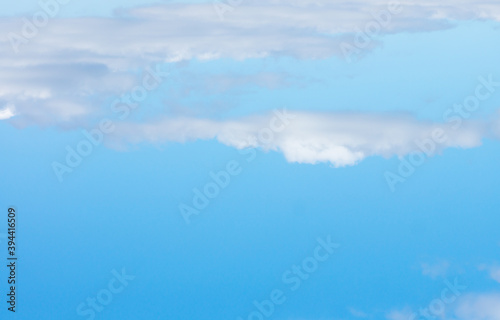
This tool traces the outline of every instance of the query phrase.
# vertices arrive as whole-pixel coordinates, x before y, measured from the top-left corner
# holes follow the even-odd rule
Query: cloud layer
[[[402,1],[396,5],[376,0],[348,2],[326,1],[243,0],[238,1],[194,4],[168,4],[118,11],[115,17],[101,18],[58,18],[57,9],[46,25],[34,28],[18,17],[0,18],[0,27],[8,35],[0,40],[0,65],[3,71],[0,77],[0,120],[14,121],[17,125],[80,126],[88,118],[101,116],[105,112],[98,107],[113,97],[129,90],[137,80],[137,70],[151,64],[193,60],[244,59],[274,56],[289,56],[301,59],[319,59],[343,55],[342,44],[356,45],[361,31],[375,30],[375,34],[428,31],[452,27],[455,21],[485,19],[500,21],[500,7],[488,1]],[[416,141],[428,139],[437,128],[447,132],[447,140],[437,145],[437,152],[448,147],[476,147],[489,132],[471,121],[454,131],[447,125],[418,121],[409,117],[386,115],[297,113],[285,130],[273,133],[273,138],[265,142],[261,130],[268,127],[270,118],[265,116],[223,121],[178,117],[178,116],[149,123],[119,123],[113,139],[115,145],[144,142],[158,143],[202,139],[216,139],[224,144],[238,148],[255,147],[282,152],[288,161],[302,163],[328,162],[335,166],[353,165],[369,156],[378,155],[385,157],[405,155],[416,149]],[[260,82],[262,86],[282,85],[282,76],[268,74],[260,76],[215,83],[215,89],[229,87],[235,83]],[[378,43],[376,37],[362,46],[367,50]]]
[[[452,27],[455,21],[486,19],[500,21],[500,7],[489,1],[475,1],[469,0],[436,2],[428,1],[402,1],[396,6],[385,1],[369,0],[351,2],[298,0],[286,1],[241,0],[190,4],[166,4],[118,11],[114,17],[84,17],[60,18],[58,8],[40,8],[39,13],[48,12],[51,17],[44,23],[33,21],[32,17],[0,17],[0,27],[5,36],[0,39],[0,66],[3,70],[0,79],[0,108],[10,104],[14,106],[22,124],[53,125],[66,126],[70,123],[79,123],[91,114],[98,113],[97,103],[130,87],[134,78],[130,72],[156,63],[227,58],[238,60],[274,56],[288,56],[304,59],[319,59],[334,56],[344,57],[345,43],[358,49],[368,50],[378,43],[377,36],[389,33],[427,31]],[[372,30],[375,34],[374,39],[359,37],[361,31]]]
[[[18,46],[18,55],[11,46],[13,34],[22,35],[23,23],[18,17],[0,19],[0,27],[8,32],[8,37],[3,38],[0,55],[16,59],[2,59],[1,66],[20,66],[66,62],[102,63],[112,68],[122,68],[146,61],[150,62],[226,58],[240,59],[255,58],[272,55],[286,55],[310,59],[324,58],[340,53],[339,42],[351,39],[350,34],[356,34],[382,18],[388,22],[380,23],[380,29],[375,33],[382,34],[409,31],[426,31],[450,27],[453,21],[483,19],[500,20],[500,7],[491,2],[466,0],[450,2],[410,1],[393,2],[368,0],[353,2],[323,1],[260,1],[242,0],[238,6],[219,2],[219,6],[211,2],[203,4],[170,4],[126,10],[111,18],[89,18],[51,19],[46,27],[39,28],[29,42]]]
[[[482,140],[490,131],[481,123],[465,122],[459,130],[453,128],[448,124],[419,121],[408,116],[362,114],[356,113],[312,113],[279,111],[269,115],[235,120],[219,121],[203,119],[185,118],[165,119],[149,123],[124,123],[118,124],[111,141],[115,147],[124,147],[129,144],[148,143],[183,142],[201,139],[215,139],[226,145],[240,149],[247,148],[257,148],[282,152],[289,162],[314,164],[325,162],[337,167],[353,165],[370,156],[380,156],[384,157],[403,156],[415,151],[423,151],[430,142],[434,145],[433,154],[450,147],[467,148],[479,146]],[[436,131],[442,133],[436,142]]]

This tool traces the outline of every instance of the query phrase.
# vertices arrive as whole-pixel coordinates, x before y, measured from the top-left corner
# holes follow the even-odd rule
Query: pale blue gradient
[[[429,159],[393,194],[384,179],[384,172],[398,170],[398,158],[371,157],[353,167],[333,168],[327,164],[309,165],[287,162],[282,153],[257,151],[257,158],[249,163],[239,151],[214,141],[141,145],[124,152],[100,146],[60,184],[51,168],[52,162],[64,160],[66,145],[75,146],[82,138],[81,130],[37,127],[18,128],[5,121],[0,122],[0,204],[4,213],[9,205],[16,205],[19,217],[18,234],[19,274],[17,319],[87,319],[77,314],[77,306],[106,287],[113,269],[124,269],[136,277],[95,319],[235,320],[254,311],[253,301],[268,299],[272,289],[284,289],[287,299],[269,319],[354,319],[348,308],[364,311],[372,319],[385,319],[389,311],[407,306],[416,310],[440,295],[446,278],[451,281],[456,277],[468,285],[467,292],[498,291],[498,286],[479,265],[499,263],[500,189],[500,141],[485,140],[481,147],[464,150],[451,148]],[[418,118],[442,121],[443,111],[472,94],[481,75],[500,79],[498,23],[468,22],[449,30],[384,36],[383,45],[352,65],[336,57],[319,61],[277,57],[240,61],[222,60],[170,64],[172,75],[158,90],[154,91],[129,120],[139,122],[167,116],[188,115],[226,120],[284,107],[304,111],[338,111],[411,114]],[[194,188],[202,188],[210,179],[210,172],[222,170],[231,159],[239,162],[244,170],[187,226],[178,209],[180,203],[191,204]],[[281,281],[282,273],[312,254],[318,237],[330,236],[342,246],[293,294]],[[64,15],[109,15],[117,0],[98,7],[91,1],[70,8]],[[446,275],[432,279],[423,275],[421,264],[444,260],[451,265]],[[500,91],[482,104],[474,119],[491,117],[500,106]],[[214,76],[248,77],[227,87],[211,86]],[[277,86],[250,81],[261,74],[277,74]],[[35,2],[25,2],[2,14],[17,14],[31,10]],[[99,115],[117,120],[108,103],[115,97],[107,97]],[[0,290],[6,291],[6,267],[0,269]],[[1,319],[11,319],[4,304],[0,304]],[[96,116],[78,126],[84,127],[101,119]],[[119,4],[129,6],[144,4],[136,1]],[[1,231],[7,225],[2,217]]]

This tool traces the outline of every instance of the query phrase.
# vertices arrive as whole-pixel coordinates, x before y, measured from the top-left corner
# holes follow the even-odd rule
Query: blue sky
[[[0,42],[0,136],[1,200],[5,215],[10,205],[18,210],[18,277],[16,315],[0,307],[1,319],[208,319],[345,320],[349,319],[400,320],[433,319],[460,320],[500,320],[500,213],[498,163],[500,159],[500,67],[499,62],[500,6],[486,1],[405,1],[396,6],[373,0],[345,3],[334,1],[247,1],[237,2],[72,2],[51,7],[46,24],[29,31],[25,23],[44,10],[35,0],[4,7],[0,21],[5,35]],[[6,248],[6,222],[0,229],[1,247]],[[345,55],[341,47],[353,47],[357,55]],[[370,26],[378,28],[372,35],[360,34]],[[7,294],[7,283],[1,280],[0,292]],[[391,21],[386,23],[376,18],[382,13]],[[6,267],[0,269],[0,278],[7,279]]]

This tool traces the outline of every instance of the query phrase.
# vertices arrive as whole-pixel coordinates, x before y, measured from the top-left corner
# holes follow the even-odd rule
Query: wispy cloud
[[[455,311],[456,319],[461,320],[500,320],[500,293],[484,293],[482,294],[472,294],[465,296],[460,300],[458,305]]]
[[[112,17],[80,17],[66,18],[54,17],[50,22],[50,26],[31,36],[25,34],[21,17],[0,17],[0,29],[7,35],[0,39],[0,66],[3,71],[0,77],[0,100],[12,103],[18,112],[20,125],[38,124],[51,125],[66,122],[79,122],[89,114],[98,113],[96,96],[105,98],[128,89],[134,82],[133,72],[152,64],[181,61],[229,58],[238,60],[274,56],[287,56],[302,59],[319,59],[345,55],[340,46],[344,41],[350,41],[371,22],[376,21],[389,5],[387,1],[367,0],[352,2],[295,0],[291,1],[277,0],[271,1],[245,0],[220,22],[213,3],[182,4],[173,3],[122,10]],[[391,20],[378,34],[412,31],[427,31],[451,27],[454,21],[481,19],[500,20],[500,7],[488,1],[433,2],[421,0],[395,2],[401,9],[399,14],[391,16]],[[211,86],[205,86],[207,92],[220,92],[233,87],[257,83],[270,89],[283,86],[283,75],[270,73],[230,78],[226,76],[212,79]],[[30,38],[28,42],[19,42],[14,35]]]
[[[349,311],[351,314],[353,316],[357,318],[367,318],[368,316],[368,314],[360,310],[351,307],[350,306]]]
[[[216,139],[223,144],[240,149],[247,148],[258,148],[282,152],[289,162],[314,164],[323,162],[338,167],[353,165],[370,156],[392,157],[405,155],[417,149],[416,142],[429,139],[435,129],[448,128],[449,125],[417,120],[409,116],[393,115],[379,115],[355,113],[322,113],[288,112],[282,112],[284,120],[291,122],[286,129],[275,134],[266,143],[262,143],[265,139],[258,138],[265,133],[259,131],[270,122],[271,116],[257,116],[234,120],[224,120],[218,121],[206,119],[182,118],[168,118],[148,123],[119,123],[113,137],[113,144],[120,147],[145,142],[150,143],[183,142],[201,139]],[[488,128],[492,125],[471,121],[463,124],[460,130],[446,130],[446,141],[436,147],[440,150],[450,147],[467,148],[479,146],[483,138],[489,135]]]
[[[429,277],[433,279],[446,276],[450,266],[449,262],[445,261],[438,261],[440,262],[430,263],[422,263],[421,266],[422,270],[422,274]]]
[[[391,320],[408,320],[415,316],[414,315],[413,311],[408,307],[405,308],[401,310],[393,310],[386,314],[386,319]]]
[[[49,31],[45,30],[26,43],[9,40],[14,33],[23,37],[17,17],[0,19],[0,28],[10,35],[3,38],[0,53],[4,58],[2,66],[21,66],[75,61],[106,64],[112,68],[121,68],[143,62],[177,61],[196,58],[201,59],[233,58],[238,59],[255,58],[272,55],[284,55],[310,59],[324,58],[340,53],[338,45],[345,35],[357,33],[381,11],[387,9],[388,2],[369,0],[353,2],[323,1],[253,1],[247,0],[221,22],[212,3],[188,4],[168,4],[137,8],[119,12],[119,16],[108,18],[82,18],[52,19]],[[389,33],[408,31],[426,31],[451,27],[450,21],[481,19],[500,20],[500,8],[489,1],[464,0],[459,2],[400,1],[402,10],[382,32]],[[13,46],[19,49],[16,55]]]
[[[500,283],[500,266],[498,265],[481,265],[480,267],[479,265],[479,270],[483,270],[488,272],[491,279],[495,280],[496,282]]]

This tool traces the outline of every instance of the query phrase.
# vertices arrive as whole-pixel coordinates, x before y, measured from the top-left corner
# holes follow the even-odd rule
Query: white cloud
[[[490,270],[490,277],[497,282],[500,283],[500,267],[492,267]]]
[[[492,292],[490,293],[472,293],[461,296],[447,309],[440,319],[469,320],[500,320],[500,293],[496,292]],[[425,315],[419,311],[420,317],[417,313],[411,312],[413,311],[407,307],[401,310],[395,309],[385,315],[387,320],[409,320],[428,317]]]
[[[271,119],[276,118],[272,114],[265,116],[256,116],[243,119],[219,121],[204,119],[184,118],[164,119],[149,123],[119,123],[113,137],[113,146],[123,146],[145,142],[153,143],[182,142],[199,139],[216,139],[226,145],[240,149],[253,147],[282,152],[289,162],[314,164],[323,162],[338,167],[353,165],[370,156],[391,157],[395,155],[402,156],[417,150],[416,142],[431,138],[435,129],[442,129],[447,137],[446,141],[436,144],[436,153],[448,147],[469,148],[479,146],[483,137],[488,134],[482,123],[465,122],[459,130],[452,129],[449,125],[416,120],[407,116],[361,114],[351,113],[313,113],[295,112],[290,114],[294,117],[282,131],[273,134],[272,140],[268,138]]]
[[[484,293],[482,294],[470,294],[464,297],[459,301],[457,306],[455,310],[456,320],[500,320],[500,293]]]
[[[196,58],[201,60],[223,58],[245,59],[274,55],[284,55],[310,59],[324,58],[340,54],[339,44],[366,27],[367,23],[375,21],[373,15],[387,8],[387,1],[368,0],[353,2],[323,1],[259,1],[243,0],[241,5],[226,13],[222,22],[212,3],[198,4],[166,4],[122,11],[120,15],[112,18],[83,18],[52,19],[47,29],[41,29],[28,43],[19,45],[19,53],[15,54],[6,36],[0,45],[1,67],[18,67],[58,63],[94,63],[105,64],[111,69],[117,70],[148,63],[183,60]],[[500,20],[500,6],[489,1],[463,0],[438,2],[428,1],[401,1],[402,12],[392,16],[390,23],[382,28],[381,33],[390,33],[406,31],[426,31],[451,27],[450,21],[482,19]],[[18,17],[0,18],[0,28],[6,32],[21,34],[22,24]]]
[[[15,116],[15,108],[13,105],[9,105],[2,109],[0,109],[0,120],[4,120],[9,119]]]
[[[368,314],[364,312],[354,308],[350,307],[349,310],[349,311],[351,314],[353,316],[357,318],[367,318],[368,316]]]
[[[15,52],[8,37],[0,38],[0,66],[3,70],[0,76],[0,102],[7,101],[16,105],[21,125],[37,124],[50,125],[68,122],[81,123],[87,115],[98,113],[95,96],[122,92],[131,86],[134,79],[129,72],[156,63],[195,59],[205,60],[223,58],[242,59],[272,56],[289,56],[305,59],[318,59],[343,55],[339,45],[345,41],[352,42],[356,33],[375,19],[372,15],[387,9],[388,1],[368,0],[352,2],[293,0],[244,0],[241,4],[225,14],[222,22],[212,3],[186,4],[174,3],[123,10],[113,17],[98,17],[51,18],[47,26],[42,28],[26,43],[19,44],[19,53]],[[453,21],[479,19],[500,20],[500,6],[485,0],[477,1],[467,0],[438,2],[424,0],[420,1],[402,1],[402,12],[391,17],[391,22],[382,28],[381,34],[408,31],[426,31],[451,27]],[[216,79],[208,90],[216,91],[256,81],[267,87],[283,86],[282,76],[271,74],[230,79]],[[23,23],[20,17],[0,17],[0,28],[5,33],[22,35]],[[338,149],[324,150],[323,158],[330,158],[329,152],[344,153],[346,158],[363,156]],[[60,105],[65,105],[72,110],[64,110]],[[373,47],[378,42],[374,41],[367,47]],[[312,152],[306,148],[300,154]]]
[[[72,63],[64,64],[37,65],[26,67],[3,67],[0,76],[0,102],[5,101],[16,106],[17,114],[16,122],[22,126],[27,125],[59,125],[64,126],[71,122],[80,122],[88,115],[98,114],[98,103],[104,99],[123,92],[134,84],[136,78],[127,72],[111,72],[105,65]]]
[[[499,283],[500,283],[500,266],[496,265],[481,265],[480,267],[479,265],[479,270],[486,270],[489,274],[490,278]]]
[[[411,320],[414,316],[414,314],[410,308],[407,307],[401,310],[393,310],[387,314],[386,315],[386,319],[391,320]]]

